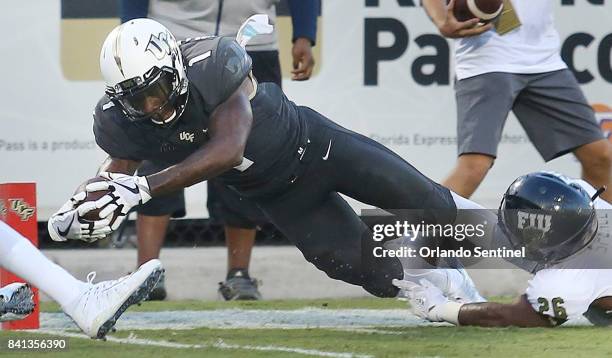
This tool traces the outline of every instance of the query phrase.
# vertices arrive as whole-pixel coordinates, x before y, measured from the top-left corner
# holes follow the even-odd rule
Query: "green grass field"
[[[6,349],[7,339],[23,339],[48,337],[42,334],[27,332],[0,332],[0,341],[4,346],[0,348],[0,357],[33,357],[38,356],[69,357],[295,357],[492,357],[600,357],[612,355],[611,331],[605,328],[583,327],[567,327],[551,329],[520,329],[516,328],[490,329],[467,327],[420,327],[412,325],[404,327],[379,325],[368,329],[302,328],[283,329],[262,327],[245,329],[211,328],[165,329],[122,329],[112,334],[107,342],[74,337],[77,332],[74,328],[64,332],[70,348],[66,351],[44,352],[10,351]],[[405,310],[405,303],[394,300],[370,299],[352,299],[348,300],[304,300],[249,302],[152,302],[130,309],[127,314],[141,314],[152,313],[152,317],[165,311],[188,312],[213,312],[230,309],[240,312],[255,310],[281,310],[289,312],[307,307],[330,311],[330,315],[340,309],[383,310]],[[58,306],[44,303],[41,308],[45,312],[58,312]]]

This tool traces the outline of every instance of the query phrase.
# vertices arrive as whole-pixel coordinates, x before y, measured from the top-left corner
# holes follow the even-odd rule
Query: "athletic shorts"
[[[217,180],[213,179],[207,182],[208,192],[207,205],[211,219],[217,223],[239,228],[252,229],[264,224],[268,221],[261,210],[253,203],[243,198],[233,190],[225,186]],[[150,216],[159,216],[170,215],[175,218],[185,216],[185,206],[184,189],[177,192],[154,198],[138,208],[138,213]],[[253,72],[258,82],[273,82],[282,87],[282,77],[278,51],[256,51],[249,53],[253,61]],[[156,164],[150,161],[144,161],[138,171],[139,175],[149,175],[165,169],[167,166]]]
[[[602,139],[603,135],[594,114],[572,73],[566,69],[538,74],[515,74],[498,72],[488,73],[457,81],[455,88],[457,106],[458,154],[477,153],[497,157],[497,149],[505,122],[510,111],[515,114],[530,139],[544,160],[549,161],[574,150],[583,145]]]

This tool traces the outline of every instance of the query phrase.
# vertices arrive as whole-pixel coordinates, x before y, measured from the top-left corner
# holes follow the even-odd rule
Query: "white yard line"
[[[373,309],[329,309],[308,308],[295,310],[254,310],[232,309],[200,311],[126,312],[117,323],[117,329],[147,329],[151,330],[162,329],[187,329],[200,328],[223,329],[294,329],[323,328],[332,329],[337,328],[356,329],[360,328],[373,329],[381,327],[411,327],[430,324],[414,316],[406,309],[377,310]],[[62,330],[74,328],[74,324],[63,313],[42,313],[41,318],[41,328],[46,329]]]
[[[278,346],[268,345],[264,346],[231,344],[225,343],[222,339],[212,344],[186,344],[164,341],[138,338],[135,334],[131,334],[126,338],[119,338],[111,336],[107,336],[107,341],[125,344],[181,349],[201,349],[210,348],[234,350],[242,350],[263,351],[292,353],[320,357],[343,358],[373,358],[373,356],[353,353],[349,352],[335,352],[323,351],[312,349]],[[87,335],[55,330],[50,330],[40,329],[32,332],[56,336],[73,338],[90,339]]]

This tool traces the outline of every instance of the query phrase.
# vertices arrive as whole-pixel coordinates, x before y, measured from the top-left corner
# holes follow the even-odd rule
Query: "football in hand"
[[[503,5],[503,0],[455,0],[453,12],[458,21],[466,21],[475,18],[479,18],[485,24],[494,20],[502,13],[504,4]]]
[[[105,195],[111,191],[107,190],[101,190],[99,191],[91,192],[87,192],[85,198],[77,203],[77,206],[85,202],[91,201],[95,201],[101,198]],[[89,179],[79,185],[74,194],[81,192],[85,192],[85,188],[88,184],[101,181],[105,181],[105,179],[101,177],[95,177],[90,179]],[[82,218],[89,221],[93,221],[100,220],[99,214],[101,209],[93,209],[93,210],[85,214]],[[113,222],[116,217],[116,213],[115,215],[112,220]]]

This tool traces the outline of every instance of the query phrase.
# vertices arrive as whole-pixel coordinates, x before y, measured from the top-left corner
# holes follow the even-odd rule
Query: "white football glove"
[[[76,204],[86,198],[86,192],[79,192],[71,198],[54,214],[48,219],[48,231],[51,237],[55,241],[80,240],[88,242],[93,242],[107,236],[112,231],[107,227],[111,219],[103,219],[93,222],[81,219],[84,215],[92,210],[99,208],[95,202],[85,202],[77,207]]]
[[[394,279],[391,283],[400,289],[399,296],[407,298],[410,302],[413,313],[419,317],[434,322],[446,322],[458,324],[458,319],[459,309],[463,304],[451,301],[445,296],[441,290],[426,279],[419,279],[420,285],[411,281]]]
[[[133,176],[116,173],[102,172],[98,175],[108,180],[106,181],[94,182],[87,185],[86,192],[93,192],[103,190],[110,190],[110,192],[94,202],[97,207],[103,208],[100,212],[100,217],[111,221],[116,213],[117,217],[110,225],[107,221],[107,225],[113,231],[117,229],[126,218],[131,209],[136,206],[143,204],[149,201],[151,197],[149,186],[146,177],[142,176]]]

